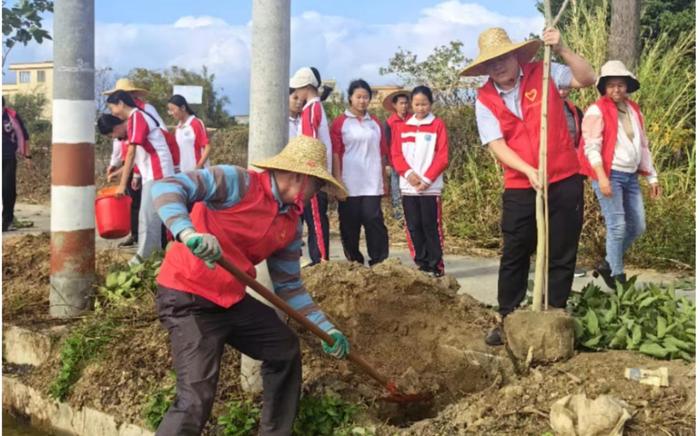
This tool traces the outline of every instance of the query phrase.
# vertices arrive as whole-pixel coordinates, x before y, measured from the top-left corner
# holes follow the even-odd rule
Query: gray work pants
[[[229,345],[257,360],[262,360],[263,404],[259,434],[267,436],[287,436],[291,434],[293,423],[297,413],[301,387],[301,357],[298,338],[279,318],[273,309],[247,295],[241,301],[226,309],[196,295],[159,287],[156,303],[160,320],[169,333],[174,368],[177,376],[176,399],[157,430],[156,436],[199,435],[209,417],[215,396],[224,345]]]

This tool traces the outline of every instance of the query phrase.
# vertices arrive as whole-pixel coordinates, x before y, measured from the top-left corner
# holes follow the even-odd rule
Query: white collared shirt
[[[475,112],[479,134],[482,144],[486,145],[490,142],[504,137],[499,122],[495,115],[482,103],[477,99],[475,105]],[[519,98],[520,92],[519,92],[521,80],[524,74],[521,68],[514,87],[508,91],[504,90],[494,83],[495,87],[508,109],[519,118],[523,120],[522,111],[522,103]],[[571,69],[567,66],[553,62],[551,65],[551,77],[557,87],[561,89],[570,86],[572,79]]]
[[[337,118],[332,124],[331,133],[335,145],[334,152],[338,149],[342,168],[342,180],[348,190],[349,196],[353,197],[362,196],[375,196],[384,194],[383,163],[381,142],[383,134],[382,127],[378,120],[368,113],[361,117],[357,117],[347,109],[344,114]]]

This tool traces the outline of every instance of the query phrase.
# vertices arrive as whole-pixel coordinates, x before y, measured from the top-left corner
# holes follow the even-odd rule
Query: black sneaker
[[[585,277],[586,275],[586,270],[582,268],[576,267],[574,273],[574,277],[578,278]]]
[[[627,283],[626,274],[624,273],[618,275],[612,276],[612,278],[615,283],[619,283],[624,286],[626,286]]]
[[[593,275],[595,277],[601,276],[605,282],[607,286],[611,289],[616,289],[615,281],[612,276],[612,271],[607,261],[603,260],[597,265],[594,270]]]
[[[136,241],[134,237],[133,236],[129,236],[126,240],[118,244],[118,247],[128,247],[132,246],[136,244]]]
[[[503,333],[502,328],[499,324],[489,332],[485,338],[485,343],[490,346],[499,346],[504,344],[503,339]]]
[[[444,276],[445,274],[445,272],[441,270],[437,270],[430,272],[430,274],[433,278],[439,278]]]

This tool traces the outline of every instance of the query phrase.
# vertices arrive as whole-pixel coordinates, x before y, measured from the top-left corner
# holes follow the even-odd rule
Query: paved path
[[[445,255],[446,271],[457,279],[461,287],[460,293],[467,293],[483,303],[490,305],[497,305],[496,295],[499,259],[459,255]],[[17,204],[16,209],[16,216],[22,221],[28,220],[34,222],[34,227],[14,231],[2,235],[9,237],[16,235],[49,231],[50,227],[49,207],[45,205],[39,205]],[[630,269],[627,275],[639,275],[638,282],[672,283],[687,282],[682,286],[689,289],[682,293],[695,301],[695,294],[694,287],[695,279],[694,274],[664,273],[652,270],[646,270]],[[399,258],[403,263],[408,265],[412,264],[409,252],[404,244],[394,244],[390,249],[391,256]],[[331,231],[331,260],[344,260],[341,244],[337,232]],[[594,279],[589,272],[582,278],[575,278],[573,286],[574,290],[579,290],[592,280],[605,288],[602,279]],[[98,249],[116,248],[119,241],[111,241],[96,237]],[[366,249],[362,241],[362,249],[365,254]],[[127,253],[134,250],[122,249]]]

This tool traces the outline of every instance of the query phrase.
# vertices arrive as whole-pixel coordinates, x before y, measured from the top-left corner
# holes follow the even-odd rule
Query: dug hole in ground
[[[405,408],[381,400],[385,389],[350,363],[324,356],[318,339],[296,327],[302,339],[304,392],[313,394],[336,393],[348,402],[362,404],[361,411],[354,419],[357,426],[374,427],[378,435],[541,434],[550,430],[549,414],[552,403],[569,394],[583,393],[593,398],[605,393],[626,402],[633,408],[633,417],[626,427],[626,434],[692,434],[695,427],[695,365],[679,361],[659,361],[627,350],[576,354],[569,360],[517,371],[504,347],[487,347],[482,339],[494,321],[493,311],[466,295],[457,295],[457,283],[449,277],[432,279],[394,259],[371,268],[342,262],[331,262],[304,269],[304,281],[322,308],[351,341],[352,346],[380,372],[396,380],[407,392],[433,392],[434,402]],[[115,416],[120,420],[145,426],[144,411],[155,389],[172,383],[171,364],[167,335],[156,318],[151,294],[133,301],[127,316],[120,316],[111,341],[86,366],[65,400],[75,406],[90,406]],[[3,314],[5,322],[41,330],[63,323],[48,318],[49,260],[49,238],[47,234],[3,240]],[[225,353],[215,407],[205,434],[215,434],[215,417],[223,412],[227,400],[244,397],[239,385],[239,354],[230,350]],[[17,377],[47,395],[60,366],[60,345],[70,327],[59,334],[50,359],[35,369],[14,372]],[[667,389],[644,385],[624,377],[625,367],[656,368],[667,366],[672,380]],[[98,282],[115,261],[121,261],[115,252],[99,252],[97,258]]]

